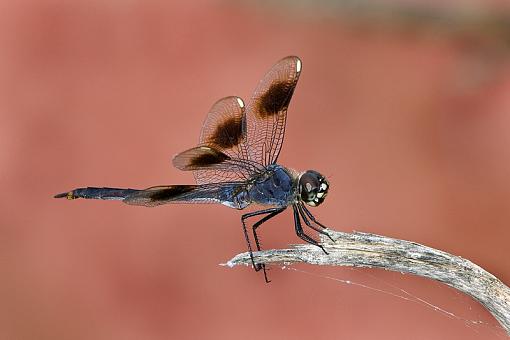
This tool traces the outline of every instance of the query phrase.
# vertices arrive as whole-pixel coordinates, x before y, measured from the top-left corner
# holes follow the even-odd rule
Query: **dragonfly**
[[[327,254],[323,246],[313,237],[304,231],[303,225],[330,238],[326,227],[315,218],[308,208],[321,205],[328,193],[330,185],[327,179],[317,171],[309,170],[301,172],[279,165],[277,162],[284,139],[288,108],[302,70],[302,62],[297,56],[288,56],[277,62],[265,75],[256,88],[247,106],[240,97],[231,96],[220,99],[211,108],[202,127],[198,145],[176,155],[173,159],[173,165],[180,170],[191,171],[195,178],[196,184],[188,185],[163,185],[140,189],[129,189],[101,187],[91,187],[79,188],[55,195],[54,198],[118,200],[130,205],[151,207],[174,203],[218,203],[234,209],[242,210],[253,204],[261,207],[261,209],[243,214],[241,218],[242,228],[253,267],[257,271],[263,270],[265,281],[269,282],[265,264],[256,262],[253,252],[252,242],[248,231],[251,230],[257,251],[261,251],[260,241],[258,231],[261,225],[291,207],[293,215],[295,232],[297,236],[306,242],[316,246]],[[248,228],[247,220],[255,217],[260,218]]]

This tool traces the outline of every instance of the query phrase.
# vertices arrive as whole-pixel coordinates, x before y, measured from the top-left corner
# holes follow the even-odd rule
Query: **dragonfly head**
[[[329,183],[324,176],[317,172],[312,170],[308,170],[300,175],[299,180],[298,187],[300,199],[305,203],[310,206],[317,206],[321,204],[324,200],[328,192],[329,187]]]

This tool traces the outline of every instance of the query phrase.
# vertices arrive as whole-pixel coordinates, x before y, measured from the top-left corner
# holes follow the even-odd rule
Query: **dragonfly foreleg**
[[[300,215],[297,207],[294,203],[293,207],[294,215],[295,229],[297,236],[301,238],[301,239],[322,249],[322,250],[325,254],[329,254],[328,253],[324,248],[323,246],[319,244],[316,240],[311,237],[304,232],[301,224]]]
[[[326,227],[316,221],[312,214],[308,211],[306,209],[302,204],[298,204],[297,207],[302,218],[306,225],[310,228],[322,234],[327,236],[330,240],[334,242],[334,239],[326,232],[323,230],[327,228]],[[311,224],[307,217],[308,216],[311,220],[322,228],[322,229],[316,227]],[[306,214],[305,216],[305,212],[306,210]]]

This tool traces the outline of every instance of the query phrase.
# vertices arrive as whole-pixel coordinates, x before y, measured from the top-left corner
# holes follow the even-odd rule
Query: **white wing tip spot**
[[[240,107],[243,108],[245,106],[243,100],[241,98],[237,97],[236,98],[236,99]]]
[[[301,65],[302,67],[301,63],[301,60],[299,59],[297,59],[296,64],[296,71],[298,74],[301,70]]]

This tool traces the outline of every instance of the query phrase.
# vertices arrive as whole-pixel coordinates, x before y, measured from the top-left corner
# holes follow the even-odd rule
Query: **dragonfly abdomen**
[[[103,188],[93,187],[88,187],[86,188],[80,188],[64,193],[58,194],[53,197],[58,198],[62,198],[64,197],[70,200],[75,199],[81,198],[90,199],[115,200],[123,200],[137,192],[141,190],[131,189],[108,188],[104,187]]]

